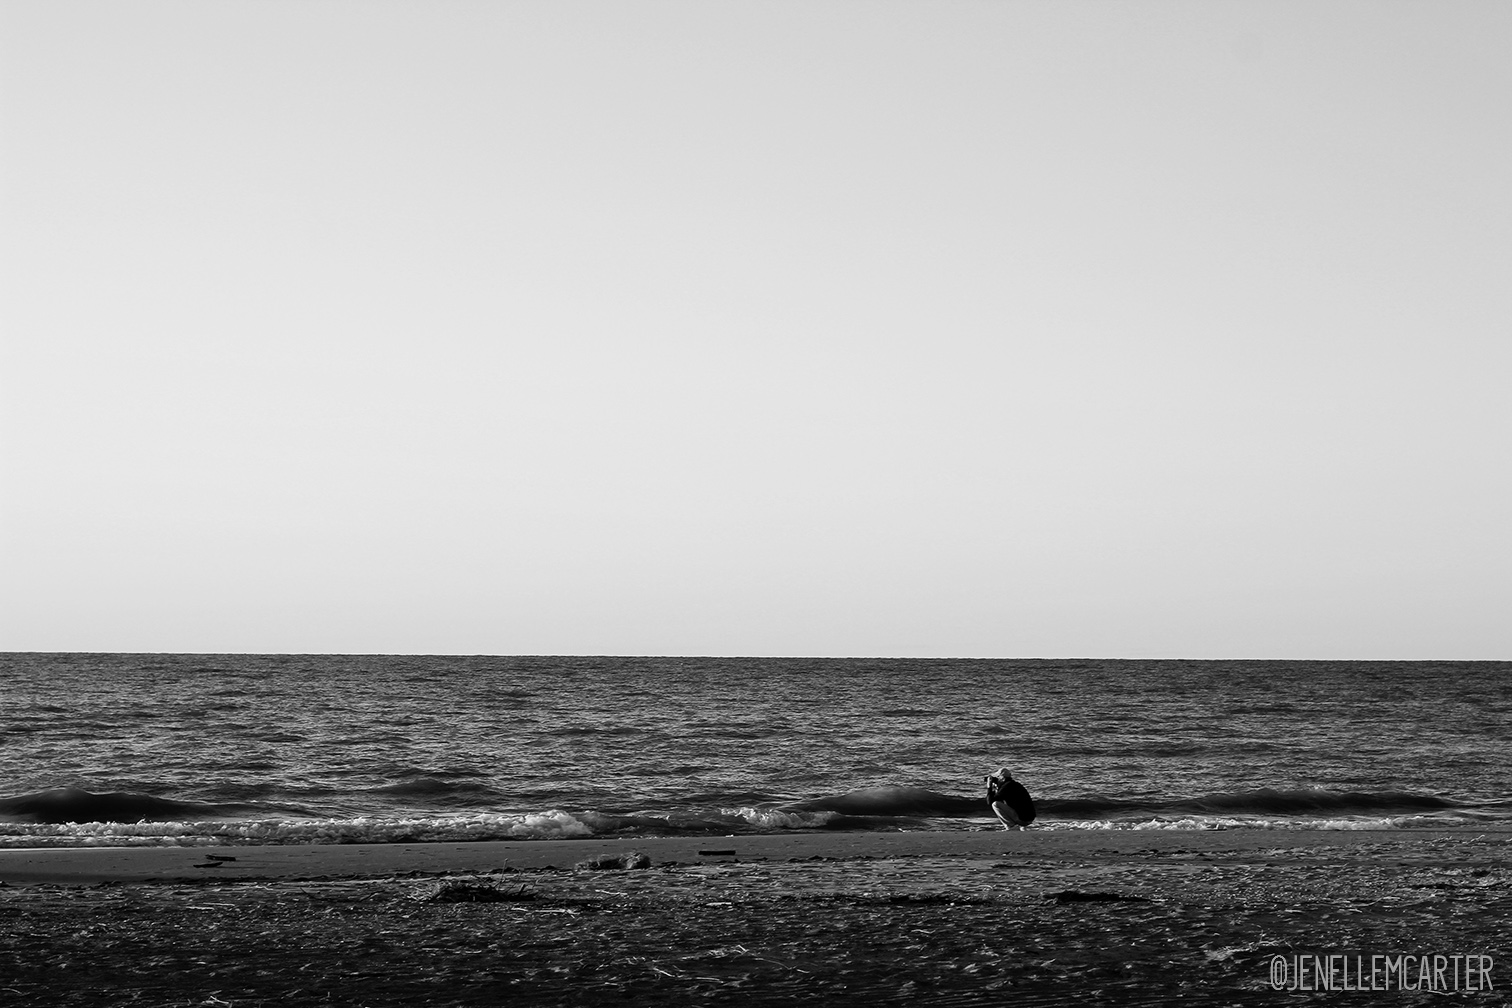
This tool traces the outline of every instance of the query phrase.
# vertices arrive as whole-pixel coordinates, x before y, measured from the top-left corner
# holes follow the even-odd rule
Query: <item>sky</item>
[[[1512,184],[1512,6],[1495,0],[1200,2],[753,0],[0,0],[0,651],[1217,658],[1512,659]]]

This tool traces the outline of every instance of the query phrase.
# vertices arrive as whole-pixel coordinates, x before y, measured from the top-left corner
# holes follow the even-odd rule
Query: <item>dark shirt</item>
[[[1036,818],[1036,807],[1027,790],[1015,780],[1000,781],[994,778],[989,781],[987,798],[989,803],[1004,802],[1018,817],[1023,824],[1027,825]]]

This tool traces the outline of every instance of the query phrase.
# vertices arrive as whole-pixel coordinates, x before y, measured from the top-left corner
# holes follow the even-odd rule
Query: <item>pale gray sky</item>
[[[825,2],[349,0],[1,0],[3,343],[0,347],[0,650],[1385,658],[1512,658],[1512,114],[1512,5],[1500,2]]]

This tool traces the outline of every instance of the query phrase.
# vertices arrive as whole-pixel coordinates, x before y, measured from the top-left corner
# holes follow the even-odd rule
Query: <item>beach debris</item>
[[[621,855],[604,854],[576,863],[574,867],[580,869],[601,870],[644,869],[652,867],[652,862],[648,855],[638,852],[633,852]]]
[[[452,879],[439,881],[420,887],[412,893],[412,898],[421,902],[447,903],[458,902],[520,902],[534,900],[538,894],[522,884],[516,887],[502,887],[490,882]]]
[[[1059,903],[1080,902],[1108,902],[1119,901],[1150,902],[1149,898],[1138,896],[1109,892],[1094,892],[1074,890],[1066,890],[1050,894],[1045,898],[1053,899]]]
[[[701,856],[735,856],[738,852],[734,850],[700,850],[696,852]]]

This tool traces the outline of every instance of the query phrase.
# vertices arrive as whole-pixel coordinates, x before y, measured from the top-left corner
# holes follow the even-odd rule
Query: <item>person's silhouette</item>
[[[1036,817],[1036,808],[1033,800],[1025,788],[1013,779],[1008,769],[1004,768],[986,778],[988,803],[992,811],[1001,821],[1006,830],[1020,829],[1029,825]]]

